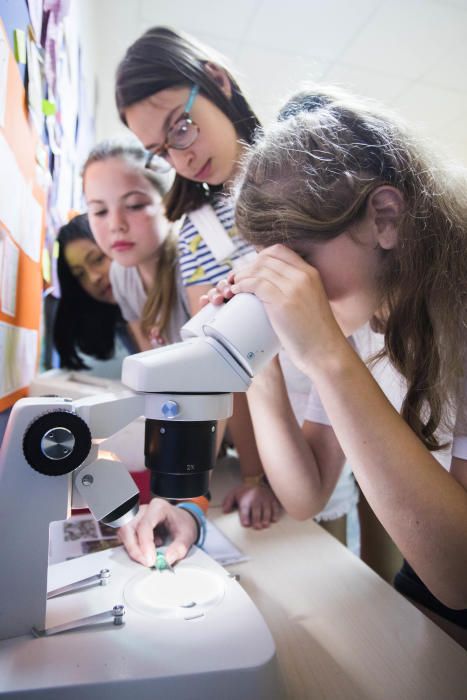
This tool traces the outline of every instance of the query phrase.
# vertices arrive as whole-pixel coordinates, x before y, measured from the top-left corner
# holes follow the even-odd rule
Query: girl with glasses
[[[116,100],[121,119],[141,141],[147,152],[147,167],[158,172],[174,170],[174,181],[165,198],[166,214],[171,222],[184,217],[179,237],[180,270],[191,313],[198,312],[200,297],[236,265],[255,252],[236,232],[232,204],[226,195],[246,144],[252,142],[253,134],[259,123],[234,78],[213,56],[211,52],[169,29],[155,28],[148,31],[129,48],[118,69],[116,81]],[[266,482],[256,448],[245,396],[236,394],[234,416],[229,422],[229,430],[240,459],[244,483],[226,498],[225,510],[238,506],[242,524],[259,528],[267,526],[279,517],[280,505]]]
[[[253,292],[264,302],[271,322],[291,360],[309,377],[312,384],[301,429],[293,415],[279,364],[275,360],[254,382],[247,396],[263,464],[270,482],[287,510],[301,520],[317,513],[331,493],[347,457],[365,497],[407,560],[396,578],[396,587],[423,607],[455,637],[466,644],[467,612],[467,208],[465,179],[435,161],[397,119],[371,104],[340,92],[319,90],[299,95],[285,106],[283,120],[272,127],[250,150],[237,189],[236,220],[240,233],[261,251],[255,261],[235,272],[209,296],[218,303],[238,292]],[[302,109],[306,100],[312,108]]]
[[[238,233],[235,226],[233,202],[227,196],[247,145],[251,144],[259,123],[236,81],[211,50],[200,46],[193,40],[165,28],[157,27],[149,30],[128,49],[117,71],[116,100],[121,119],[136,135],[147,150],[147,167],[161,171],[174,170],[174,181],[165,199],[167,216],[174,221],[184,217],[179,240],[180,268],[192,314],[198,310],[201,297],[232,270],[255,257],[254,249]],[[279,515],[280,506],[264,476],[252,429],[245,396],[241,394],[235,397],[234,415],[229,424],[231,436],[240,458],[242,484],[226,495],[223,509],[228,512],[237,506],[242,524],[260,529],[275,521]],[[336,496],[318,516],[324,525],[345,541],[345,517],[355,503],[357,494],[354,480],[349,470],[342,476]],[[295,383],[295,369],[290,367],[291,385]]]

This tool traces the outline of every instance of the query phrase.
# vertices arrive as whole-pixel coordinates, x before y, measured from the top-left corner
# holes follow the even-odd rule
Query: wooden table
[[[241,527],[237,512],[225,516],[219,507],[226,485],[234,482],[232,474],[221,470],[213,478],[213,502],[209,517],[251,560],[229,568],[240,575],[240,582],[264,616],[276,643],[277,655],[286,688],[286,699],[303,700],[467,700],[467,653],[455,642],[334,538],[312,521],[297,522],[286,516],[267,530],[256,531]]]

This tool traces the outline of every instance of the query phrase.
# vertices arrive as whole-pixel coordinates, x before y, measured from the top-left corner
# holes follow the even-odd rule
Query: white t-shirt
[[[407,390],[406,380],[400,375],[387,358],[384,358],[370,368],[371,373],[382,390],[395,409],[399,412]],[[462,407],[458,411],[458,416],[453,435],[439,435],[442,442],[452,442],[452,446],[432,453],[435,458],[447,469],[449,469],[452,455],[467,460],[467,426],[461,418],[467,401],[467,379],[464,383],[464,393],[461,402]],[[357,352],[364,362],[382,348],[384,343],[384,338],[382,334],[376,333],[371,330],[368,323],[352,336],[351,341]],[[324,409],[317,391],[311,386],[305,413],[306,420],[327,425],[331,424]]]
[[[314,519],[318,521],[334,520],[348,514],[358,502],[358,489],[349,463],[346,462],[328,502],[325,507]],[[307,406],[312,386],[310,379],[303,373],[295,367],[283,350],[280,354],[280,361],[291,405],[298,423],[302,425],[307,418],[306,413]]]
[[[140,319],[147,297],[141,278],[136,267],[124,267],[113,260],[110,270],[110,279],[114,296],[125,320],[129,322]],[[165,339],[169,344],[181,341],[180,329],[190,318],[184,287],[181,282],[178,265],[175,271],[177,292],[176,301],[168,325],[165,331]]]

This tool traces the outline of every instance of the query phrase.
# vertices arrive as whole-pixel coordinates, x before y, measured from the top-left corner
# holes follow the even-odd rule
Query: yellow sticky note
[[[56,104],[46,99],[42,99],[42,110],[44,115],[47,116],[52,116],[56,114]]]
[[[18,29],[14,29],[14,51],[15,57],[18,63],[26,64],[26,40],[25,31]]]
[[[51,261],[49,252],[47,248],[44,248],[42,252],[42,277],[47,283],[51,283]]]

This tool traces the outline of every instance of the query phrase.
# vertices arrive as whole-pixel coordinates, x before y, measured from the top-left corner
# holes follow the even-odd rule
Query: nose
[[[120,209],[110,212],[110,232],[119,232],[127,230],[127,226],[125,217],[123,213]]]
[[[100,270],[96,269],[93,269],[88,272],[89,279],[92,285],[98,285],[101,281],[103,278],[103,274]]]
[[[178,150],[172,149],[170,152],[170,160],[172,165],[177,172],[190,178],[193,163],[195,158],[195,154],[192,147],[189,148],[182,150]]]

